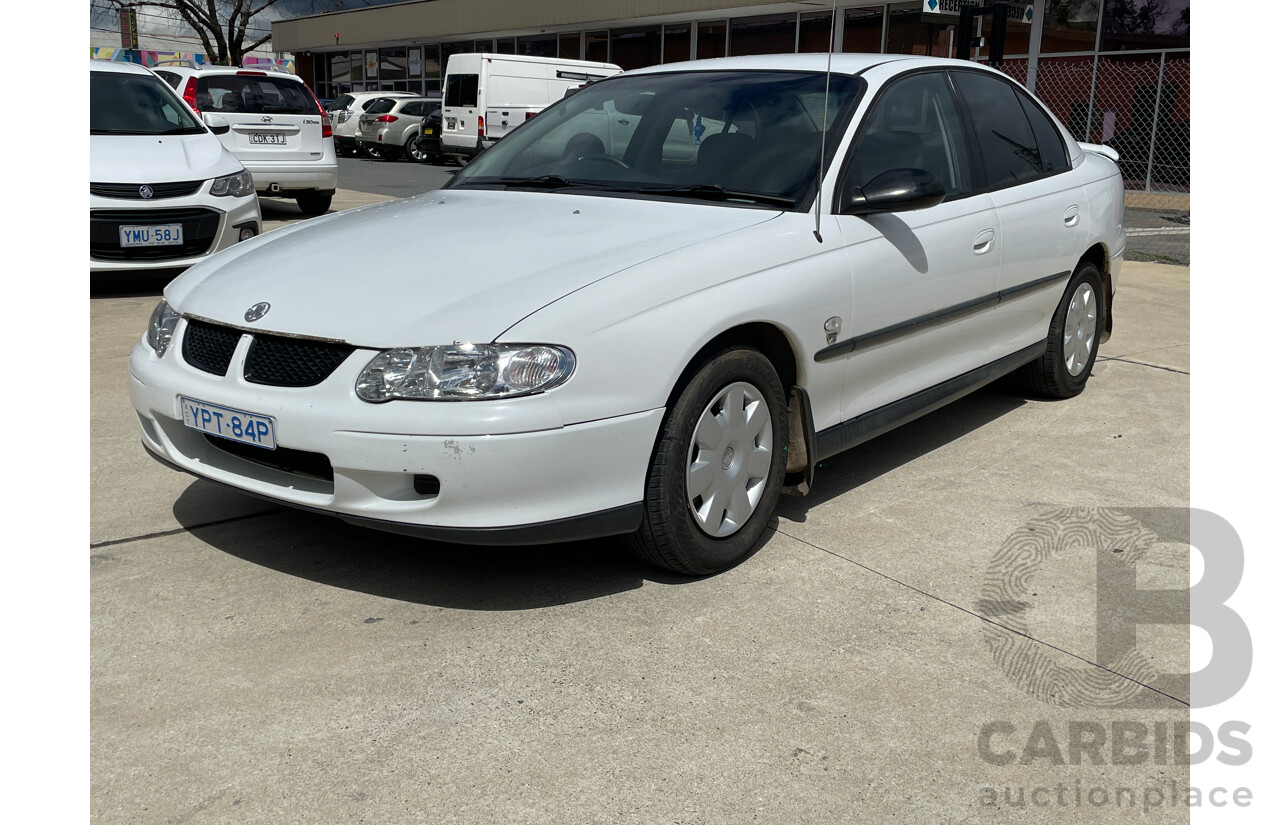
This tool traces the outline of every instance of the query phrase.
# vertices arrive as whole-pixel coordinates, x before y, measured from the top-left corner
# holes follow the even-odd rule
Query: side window
[[[423,113],[423,103],[412,102],[404,105],[401,110],[402,114],[408,117],[421,117]]]
[[[1028,119],[1037,142],[1045,172],[1050,174],[1068,169],[1069,164],[1060,130],[1027,95],[1020,92],[1016,92],[1025,114]]]
[[[968,193],[972,188],[969,147],[961,119],[945,75],[939,71],[912,75],[893,82],[875,102],[863,121],[847,167],[843,190],[852,196],[855,187],[861,188],[886,171],[896,169],[922,169],[942,183],[948,198]]]
[[[1055,165],[1053,157],[1042,154],[1035,134],[1014,88],[998,78],[968,71],[954,73],[955,82],[973,121],[990,188],[999,188],[1040,177],[1065,168],[1065,157],[1061,157]],[[1053,146],[1057,154],[1062,154],[1060,137]]]
[[[166,71],[155,70],[155,73],[169,84],[172,88],[177,89],[180,81],[180,76],[175,73]]]

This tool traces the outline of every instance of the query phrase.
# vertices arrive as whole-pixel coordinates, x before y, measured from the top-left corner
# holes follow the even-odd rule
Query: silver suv
[[[402,155],[413,161],[425,160],[417,146],[423,120],[440,102],[438,98],[413,97],[409,98],[385,98],[376,100],[359,116],[356,134],[360,149],[369,156],[378,159],[394,160]]]
[[[229,131],[219,136],[224,146],[238,158],[252,175],[258,195],[295,199],[303,214],[316,215],[328,211],[337,185],[338,166],[330,118],[301,79],[287,73],[225,67],[161,66],[155,69],[198,115],[219,115],[231,125]]]
[[[329,108],[333,121],[333,129],[335,142],[339,155],[359,155],[357,132],[360,115],[375,101],[382,98],[410,98],[418,96],[412,93],[388,91],[369,91],[340,94]]]

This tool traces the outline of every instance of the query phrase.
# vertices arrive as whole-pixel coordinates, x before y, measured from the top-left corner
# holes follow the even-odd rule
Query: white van
[[[445,154],[471,156],[491,145],[510,131],[548,106],[562,99],[568,90],[620,73],[622,69],[615,64],[518,55],[473,53],[450,55],[446,70],[442,111],[441,142]]]

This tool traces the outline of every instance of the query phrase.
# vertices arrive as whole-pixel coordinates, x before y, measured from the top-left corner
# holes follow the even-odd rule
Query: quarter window
[[[897,169],[922,169],[941,182],[948,198],[964,194],[972,190],[970,155],[961,119],[945,75],[939,72],[912,75],[893,82],[876,101],[865,118],[853,150],[846,180],[845,198],[855,194],[853,187],[861,188],[886,171]]]
[[[1053,124],[1028,101],[1026,110],[1018,94],[1011,85],[997,78],[974,72],[956,72],[954,76],[957,88],[965,102],[974,124],[981,156],[986,169],[988,187],[996,189],[1061,171],[1066,168],[1065,150]],[[1034,129],[1028,118],[1028,110],[1037,116],[1038,129]]]

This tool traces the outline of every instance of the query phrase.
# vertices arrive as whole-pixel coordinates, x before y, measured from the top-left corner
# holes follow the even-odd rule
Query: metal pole
[[[1032,94],[1036,94],[1036,89],[1038,77],[1038,64],[1042,46],[1042,41],[1046,4],[1046,0],[1033,0],[1033,19],[1028,48],[1027,88]]]
[[[1155,147],[1160,117],[1161,104],[1167,56],[1168,52],[1161,52],[1161,58],[1157,89],[1152,120],[1152,126],[1148,160],[1145,191],[1150,192],[1151,188],[1152,167],[1154,162]]]

